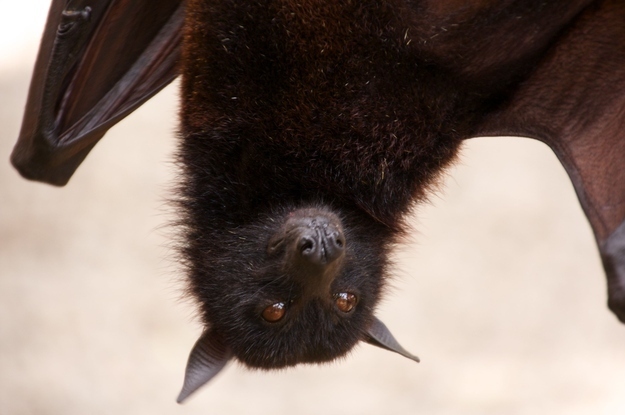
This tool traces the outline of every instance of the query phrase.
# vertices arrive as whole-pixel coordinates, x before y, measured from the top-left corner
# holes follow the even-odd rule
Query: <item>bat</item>
[[[388,254],[405,230],[403,220],[412,207],[426,199],[446,167],[453,163],[462,140],[477,136],[515,135],[537,139],[551,147],[568,173],[596,238],[608,280],[608,307],[625,322],[625,226],[625,170],[619,167],[625,148],[618,135],[624,118],[625,50],[625,5],[617,1],[390,1],[228,1],[139,1],[113,0],[52,2],[34,73],[21,132],[11,160],[24,177],[63,186],[105,131],[181,73],[182,77],[178,158],[183,178],[179,186],[181,257],[188,276],[188,292],[196,299],[205,328],[190,355],[180,402],[208,381],[233,358],[250,367],[266,369],[334,360],[362,340],[417,360],[401,347],[374,313],[388,275]]]

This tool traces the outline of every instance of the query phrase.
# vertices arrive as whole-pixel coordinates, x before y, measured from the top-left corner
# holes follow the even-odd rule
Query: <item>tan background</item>
[[[200,330],[190,305],[180,298],[179,267],[170,257],[168,221],[173,217],[166,201],[176,171],[171,163],[176,123],[176,86],[170,87],[114,129],[91,154],[67,187],[60,189],[21,180],[9,165],[8,157],[18,132],[36,47],[47,9],[46,0],[0,1],[0,191],[0,415],[197,414],[381,414],[625,414],[625,328],[607,311],[604,279],[591,232],[563,170],[546,147],[530,140],[502,138],[478,139],[466,143],[460,164],[449,172],[443,191],[416,212],[412,239],[398,250],[394,286],[378,313],[404,345],[423,359],[419,365],[369,346],[358,347],[347,360],[321,367],[304,367],[267,374],[249,372],[234,364],[209,386],[181,407],[173,402],[181,384],[186,355]]]

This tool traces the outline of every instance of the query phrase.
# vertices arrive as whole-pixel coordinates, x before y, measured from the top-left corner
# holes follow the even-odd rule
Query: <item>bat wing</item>
[[[609,306],[625,323],[625,6],[623,2],[613,1],[586,10],[550,49],[532,73],[502,106],[489,115],[477,135],[510,135],[532,137],[544,142],[554,151],[570,177],[582,206],[595,234],[608,278]]]
[[[106,131],[160,90],[177,76],[184,14],[184,0],[53,0],[44,31],[33,75],[20,134],[10,160],[25,178],[64,186],[89,152]]]

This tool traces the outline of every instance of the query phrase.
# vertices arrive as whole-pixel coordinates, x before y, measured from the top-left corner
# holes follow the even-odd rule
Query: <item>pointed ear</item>
[[[190,395],[220,372],[228,361],[232,358],[232,353],[229,347],[224,344],[222,337],[212,330],[205,330],[194,346],[190,354],[186,367],[184,383],[183,387],[177,399],[177,403],[181,403]]]
[[[414,361],[418,362],[420,361],[418,357],[413,355],[407,351],[400,345],[387,328],[380,320],[373,316],[373,321],[366,332],[366,336],[364,340],[368,343],[399,354]]]

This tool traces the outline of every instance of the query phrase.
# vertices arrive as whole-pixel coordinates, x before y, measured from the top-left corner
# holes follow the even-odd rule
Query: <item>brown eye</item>
[[[353,294],[345,292],[335,294],[335,303],[338,309],[343,312],[347,313],[351,312],[354,308],[357,302],[357,297]]]
[[[286,308],[285,303],[281,302],[278,302],[267,307],[263,310],[262,315],[263,319],[269,322],[276,322],[283,318],[284,314],[285,316]]]

